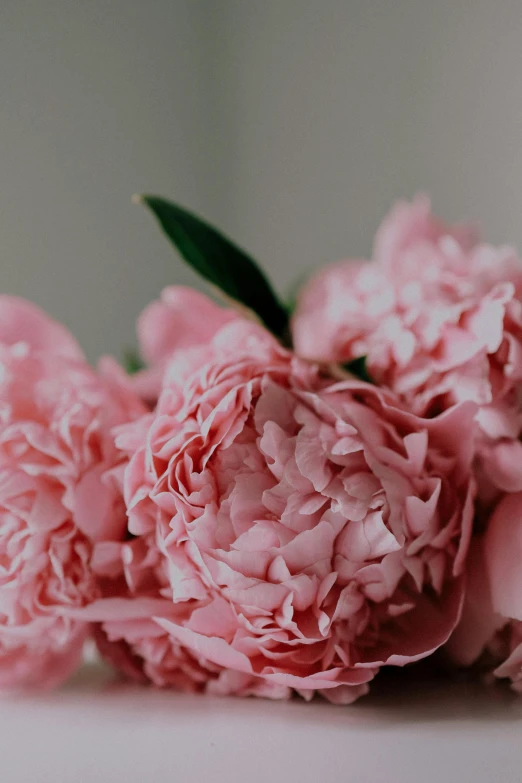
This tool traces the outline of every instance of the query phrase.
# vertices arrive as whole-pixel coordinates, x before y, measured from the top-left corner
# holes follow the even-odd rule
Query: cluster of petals
[[[472,230],[462,226],[446,226],[431,215],[428,199],[419,197],[411,203],[398,203],[377,231],[372,262],[347,261],[325,268],[303,289],[292,325],[296,353],[316,361],[346,363],[365,355],[369,374],[377,384],[390,388],[417,414],[431,416],[467,399],[477,403],[477,470],[486,495],[497,498],[500,491],[522,491],[522,446],[519,440],[522,428],[522,412],[518,389],[522,376],[522,262],[511,248],[477,243]]]
[[[119,428],[115,444],[130,457],[123,481],[131,540],[97,543],[93,562],[104,597],[90,606],[88,618],[98,621],[97,635],[102,653],[127,674],[162,685],[224,693],[254,693],[283,698],[295,690],[308,699],[317,691],[334,701],[348,703],[364,693],[381,665],[402,665],[426,656],[446,641],[458,622],[464,594],[463,570],[471,533],[474,491],[471,469],[475,404],[463,403],[434,419],[421,418],[407,411],[391,393],[357,381],[336,382],[284,349],[261,328],[236,318],[220,326],[212,339],[177,350],[162,371],[162,389],[156,409],[138,421]]]
[[[93,543],[106,537],[113,538],[126,534],[126,513],[117,474],[124,470],[123,459],[111,435],[112,428],[143,414],[144,407],[119,378],[116,369],[109,365],[104,378],[89,368],[80,349],[68,331],[30,303],[14,297],[0,295],[0,688],[51,687],[66,678],[81,661],[83,644],[89,625],[68,613],[88,604],[100,593],[90,565]]]

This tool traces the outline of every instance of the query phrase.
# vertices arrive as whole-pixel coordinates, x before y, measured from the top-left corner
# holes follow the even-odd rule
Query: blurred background
[[[134,322],[139,310],[170,282],[197,282],[172,251],[144,210],[131,204],[132,193],[143,191],[167,195],[219,224],[263,263],[280,290],[318,264],[348,256],[369,255],[374,231],[393,200],[424,190],[431,194],[436,212],[449,219],[476,219],[491,242],[512,242],[522,248],[522,2],[511,0],[262,0],[0,0],[0,290],[31,298],[73,329],[92,360],[103,352],[119,353],[134,343]]]

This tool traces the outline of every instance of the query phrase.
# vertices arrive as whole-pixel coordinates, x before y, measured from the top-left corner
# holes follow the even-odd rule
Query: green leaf
[[[285,337],[288,326],[288,313],[277,297],[265,276],[254,260],[217,230],[195,215],[175,204],[160,197],[148,195],[138,197],[154,214],[165,234],[188,264],[205,279],[220,289],[225,294],[256,313],[267,328],[279,337]]]
[[[361,356],[343,365],[343,369],[351,373],[356,376],[360,379],[364,381],[369,383],[373,383],[372,379],[368,372],[366,362],[366,356]]]
[[[123,363],[124,367],[128,374],[132,375],[145,368],[145,364],[141,359],[137,351],[131,349],[126,351],[123,358]]]

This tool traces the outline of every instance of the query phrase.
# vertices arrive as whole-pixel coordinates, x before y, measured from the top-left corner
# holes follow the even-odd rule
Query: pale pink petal
[[[18,297],[6,295],[0,295],[0,342],[10,346],[20,342],[27,343],[32,349],[44,351],[70,359],[80,361],[84,360],[84,354],[76,341],[65,327],[51,318],[42,310],[32,303]]]
[[[507,618],[522,620],[522,570],[520,566],[522,559],[522,493],[506,495],[497,507],[489,523],[484,542],[486,564],[491,588],[491,599],[493,610]]]
[[[181,286],[172,286],[163,290],[160,300],[152,302],[140,315],[137,328],[141,354],[146,362],[152,365],[160,364],[170,358],[175,351],[190,347],[207,343],[222,326],[238,316],[233,312],[218,306],[207,297],[194,289]]]
[[[494,612],[492,607],[489,581],[485,565],[484,548],[484,538],[482,535],[473,541],[467,558],[466,587],[466,595],[461,618],[459,623],[446,645],[445,650],[451,659],[459,666],[470,666],[479,658],[486,646],[503,622]]]

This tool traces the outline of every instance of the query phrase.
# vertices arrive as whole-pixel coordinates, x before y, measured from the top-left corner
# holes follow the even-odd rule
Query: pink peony
[[[156,411],[135,424],[120,429],[117,445],[131,456],[124,478],[130,533],[137,538],[122,545],[98,544],[94,561],[106,598],[90,607],[90,619],[101,620],[102,651],[126,672],[155,682],[212,691],[287,696],[294,690],[309,699],[317,690],[337,702],[350,702],[367,691],[368,683],[383,664],[401,665],[422,658],[445,642],[458,621],[463,595],[462,573],[471,530],[473,486],[470,476],[474,406],[466,403],[433,420],[423,420],[402,410],[391,395],[361,382],[330,383],[252,324],[232,322],[221,329],[211,344],[175,354]]]
[[[492,670],[496,677],[510,679],[514,689],[522,694],[522,568],[522,493],[506,495],[497,506],[491,518],[485,534],[478,537],[473,544],[474,555],[468,563],[468,587],[462,618],[447,648],[451,659],[459,665],[469,665],[479,661]]]
[[[0,688],[49,687],[63,680],[79,664],[87,623],[66,617],[67,610],[88,604],[99,594],[89,563],[93,541],[124,535],[126,526],[125,509],[117,476],[124,466],[111,436],[111,428],[143,413],[143,406],[114,377],[100,378],[87,366],[75,341],[66,330],[29,303],[10,297],[0,297]]]
[[[204,295],[190,288],[179,286],[171,286],[164,289],[159,300],[154,301],[147,306],[139,317],[137,327],[140,354],[147,365],[146,369],[139,372],[133,377],[133,385],[144,399],[155,405],[160,392],[163,374],[169,360],[175,351],[203,344],[211,339],[217,330],[230,321],[238,317],[234,311],[219,307]]]
[[[373,262],[346,262],[326,268],[310,281],[302,293],[293,322],[295,349],[303,357],[328,362],[347,362],[365,355],[369,372],[378,384],[391,388],[417,415],[434,415],[460,401],[471,400],[477,403],[479,475],[497,490],[522,491],[522,446],[519,441],[522,424],[518,387],[522,379],[522,263],[511,248],[474,244],[471,230],[444,226],[431,216],[427,199],[419,198],[410,205],[401,203],[392,211],[377,233]]]

